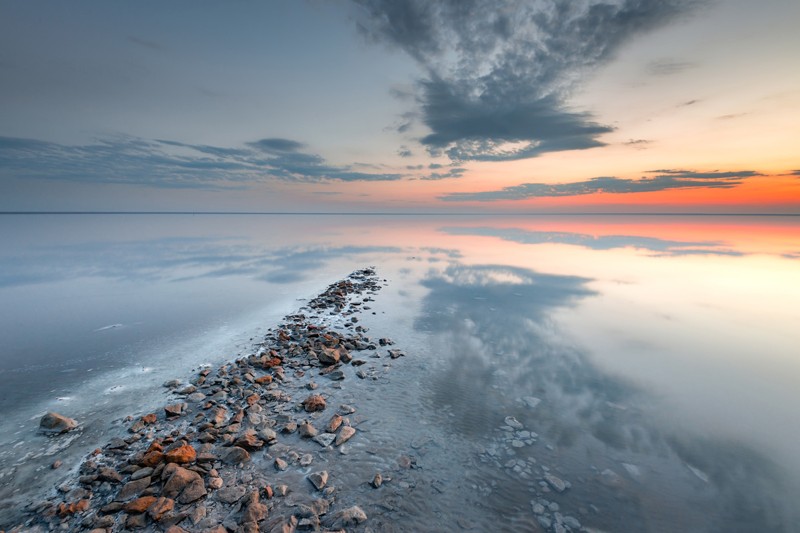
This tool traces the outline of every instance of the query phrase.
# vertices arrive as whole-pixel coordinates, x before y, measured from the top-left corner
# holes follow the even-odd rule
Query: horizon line
[[[796,213],[764,213],[760,212],[744,213],[734,213],[724,212],[720,213],[702,212],[558,212],[338,212],[312,211],[302,212],[280,211],[0,211],[0,215],[231,215],[235,216],[250,215],[278,215],[282,216],[301,215],[350,216],[520,216],[749,216],[788,216],[793,217],[800,216],[800,212]]]

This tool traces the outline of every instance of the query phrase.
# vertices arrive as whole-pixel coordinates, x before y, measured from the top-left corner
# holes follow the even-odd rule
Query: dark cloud
[[[630,0],[577,2],[504,0],[352,0],[357,7],[357,26],[369,38],[402,49],[417,61],[427,74],[417,85],[422,122],[432,131],[421,140],[432,154],[445,153],[454,160],[509,160],[533,157],[546,152],[589,148],[602,145],[599,136],[613,128],[597,123],[589,112],[571,109],[567,102],[569,93],[586,74],[612,57],[617,50],[636,35],[664,25],[694,7],[701,0]]]
[[[694,105],[700,102],[700,100],[698,99],[693,99],[681,103],[676,107],[686,107]]]
[[[268,153],[283,152],[296,152],[304,148],[304,144],[293,140],[281,138],[266,138],[248,144],[253,147]]]
[[[121,183],[173,188],[195,188],[218,189],[247,187],[253,183],[277,179],[289,181],[383,181],[400,179],[404,175],[389,173],[370,173],[353,171],[353,165],[339,166],[328,164],[321,156],[301,151],[306,145],[293,140],[276,138],[264,139],[247,144],[245,148],[233,148],[191,144],[167,140],[149,140],[131,137],[120,137],[98,141],[88,145],[68,145],[28,139],[0,137],[0,178],[26,178],[105,183]]]
[[[412,157],[413,155],[412,151],[405,146],[401,146],[399,150],[398,148],[397,154],[401,157],[405,157],[404,158],[408,157]]]
[[[791,171],[791,175],[798,176],[800,176],[800,169],[795,170]]]
[[[419,179],[431,181],[452,178],[461,178],[466,170],[467,169],[459,167],[451,167],[448,171],[444,172],[432,172],[432,173],[422,177]]]
[[[639,179],[627,179],[615,177],[598,177],[578,182],[550,184],[544,183],[525,183],[493,191],[451,193],[438,198],[444,201],[482,201],[515,200],[537,197],[554,197],[577,196],[598,193],[606,193],[617,194],[651,192],[673,189],[706,188],[732,188],[742,183],[745,179],[762,175],[754,171],[714,172],[699,172],[669,169],[648,171],[657,175],[650,177],[643,177]]]

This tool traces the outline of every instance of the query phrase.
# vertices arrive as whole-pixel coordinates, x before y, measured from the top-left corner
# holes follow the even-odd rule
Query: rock
[[[119,501],[127,501],[138,495],[151,484],[151,477],[146,477],[137,480],[131,481],[125,484],[119,492],[116,499]]]
[[[222,478],[216,477],[217,478],[213,478],[209,479],[207,484],[209,488],[216,490],[216,489],[220,489],[224,484]]]
[[[559,493],[564,492],[568,487],[566,482],[556,476],[549,474],[545,474],[544,479],[550,487],[554,490]]]
[[[142,466],[149,467],[155,467],[164,460],[164,455],[161,451],[153,450],[146,453],[143,457],[140,463]]]
[[[376,473],[371,483],[372,486],[377,489],[381,486],[383,482],[383,478],[380,472],[379,472],[377,473]]]
[[[256,450],[261,449],[264,445],[264,441],[258,438],[254,430],[247,430],[239,436],[234,442],[234,445],[249,450]]]
[[[51,465],[51,469],[56,469],[60,468],[63,464],[64,463],[60,460],[55,460]]]
[[[387,351],[392,359],[396,359],[400,357],[405,356],[405,354],[403,351],[396,349],[391,349]]]
[[[335,433],[341,425],[343,421],[343,417],[338,414],[334,414],[329,421],[326,428],[326,432],[331,433]]]
[[[357,506],[351,507],[341,511],[335,515],[332,527],[337,528],[348,527],[357,525],[367,520],[367,515],[361,508]]]
[[[270,428],[264,428],[258,432],[258,436],[268,444],[274,443],[277,439],[277,435],[275,431]]]
[[[221,458],[224,463],[229,464],[239,464],[250,460],[250,454],[244,449],[237,446],[233,446],[225,451]]]
[[[318,435],[312,439],[319,444],[324,447],[330,446],[334,441],[336,437],[335,435],[328,433],[318,434]]]
[[[177,417],[182,415],[187,407],[186,403],[181,402],[181,403],[172,404],[165,407],[164,410],[167,417]]]
[[[240,520],[245,524],[252,523],[254,524],[264,519],[267,514],[267,507],[259,502],[259,495],[258,491],[253,491],[247,495],[247,501],[245,509]]]
[[[178,497],[178,502],[182,504],[189,504],[207,495],[207,493],[202,478],[198,477],[189,483],[183,490]]]
[[[267,385],[271,383],[272,383],[273,379],[272,375],[265,375],[255,379],[255,383],[262,385]]]
[[[604,469],[600,474],[600,482],[604,485],[610,487],[619,487],[623,485],[623,479],[617,473],[610,469]]]
[[[326,486],[328,478],[328,471],[319,471],[308,475],[307,478],[314,486],[318,490],[322,490]]]
[[[306,412],[312,412],[324,410],[326,407],[326,402],[324,398],[320,395],[316,394],[312,394],[305,399],[302,404]]]
[[[534,397],[530,396],[526,396],[521,398],[522,402],[528,407],[532,409],[534,409],[541,403],[541,399]]]
[[[177,379],[173,379],[173,380],[166,381],[163,385],[163,387],[167,388],[171,388],[173,389],[178,387],[181,385],[181,381]]]
[[[120,438],[116,437],[111,439],[109,443],[106,447],[111,450],[117,450],[124,449],[128,447],[128,443],[124,440]]]
[[[301,437],[306,438],[311,438],[317,435],[318,432],[314,426],[307,422],[305,422],[299,426],[298,430]]]
[[[274,462],[274,465],[277,470],[281,471],[285,471],[288,467],[288,463],[284,460],[280,458],[276,458]]]
[[[177,496],[194,481],[202,479],[198,473],[188,469],[178,466],[174,463],[167,466],[162,473],[162,479],[167,479],[162,490],[162,496],[173,498]]]
[[[190,394],[187,396],[187,400],[194,403],[198,403],[202,401],[206,398],[205,394],[199,392],[195,392],[195,393]]]
[[[355,435],[356,431],[355,429],[349,426],[343,426],[335,440],[335,446],[341,446],[345,442],[349,440]]]
[[[155,521],[159,521],[163,518],[165,514],[173,510],[175,506],[174,500],[164,497],[159,497],[147,510],[148,515]]]
[[[120,483],[122,480],[122,476],[115,470],[112,468],[104,467],[99,469],[98,474],[98,480],[102,481],[106,481],[114,483]]]
[[[505,424],[509,426],[514,429],[519,430],[523,429],[523,424],[518,421],[515,417],[511,416],[507,416],[504,420]]]
[[[341,369],[337,369],[327,374],[327,377],[333,381],[340,381],[345,379],[345,375],[344,373]]]
[[[158,499],[154,496],[142,496],[144,497],[137,498],[128,503],[124,505],[123,510],[128,513],[143,513]]]
[[[196,451],[191,445],[185,444],[175,449],[167,451],[164,455],[164,458],[167,463],[173,463],[184,464],[193,462],[196,458]]]
[[[218,500],[228,504],[233,504],[239,501],[246,494],[246,489],[242,486],[234,486],[225,488],[218,490],[215,494],[215,498]]]
[[[318,354],[318,359],[322,364],[327,365],[332,365],[338,363],[341,357],[340,353],[339,348],[328,348],[323,346]]]
[[[151,476],[154,470],[154,469],[149,467],[145,467],[139,469],[132,473],[130,479],[131,481],[139,479],[146,477]]]
[[[40,428],[42,432],[53,434],[61,434],[75,429],[78,425],[75,420],[64,416],[54,412],[47,412],[40,420]]]
[[[126,529],[142,529],[147,526],[147,522],[146,515],[142,514],[133,514],[128,516],[125,522]]]

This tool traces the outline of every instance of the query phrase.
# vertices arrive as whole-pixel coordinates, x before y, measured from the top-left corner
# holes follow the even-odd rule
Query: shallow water
[[[118,420],[164,403],[163,380],[185,377],[201,363],[215,364],[247,352],[253,341],[329,283],[362,266],[375,265],[388,284],[363,320],[374,335],[391,337],[408,353],[377,381],[344,381],[341,400],[360,404],[362,438],[339,463],[342,484],[357,487],[377,469],[394,473],[383,491],[357,490],[377,530],[537,531],[559,514],[604,531],[795,531],[800,465],[795,449],[800,439],[800,361],[796,326],[800,319],[800,219],[789,217],[462,217],[126,215],[0,216],[0,408],[0,496],[24,499],[68,474],[46,468],[56,457],[69,463],[122,430]],[[43,455],[56,442],[36,434],[37,417],[50,408],[79,420],[84,429],[66,449]],[[558,494],[542,478],[548,472],[572,485]]]

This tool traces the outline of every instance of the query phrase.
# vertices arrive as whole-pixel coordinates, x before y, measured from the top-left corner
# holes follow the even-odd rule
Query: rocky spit
[[[88,455],[63,484],[43,501],[28,505],[26,521],[7,531],[89,531],[99,533],[136,530],[178,533],[185,531],[214,533],[237,532],[349,531],[368,530],[368,515],[327,470],[325,465],[359,438],[357,405],[331,405],[332,394],[344,379],[374,379],[376,368],[365,359],[395,359],[405,354],[400,350],[387,348],[394,343],[384,338],[373,341],[359,323],[358,314],[369,309],[370,298],[382,285],[373,268],[360,270],[334,284],[267,334],[265,339],[253,347],[253,353],[215,369],[203,368],[188,383],[175,380],[165,383],[174,399],[160,411],[126,419],[129,434],[111,440]],[[74,419],[50,412],[41,420],[41,430],[58,439],[77,428]],[[377,491],[389,478],[378,472],[363,481]],[[331,317],[345,322],[334,328]],[[57,459],[52,468],[62,466]]]

